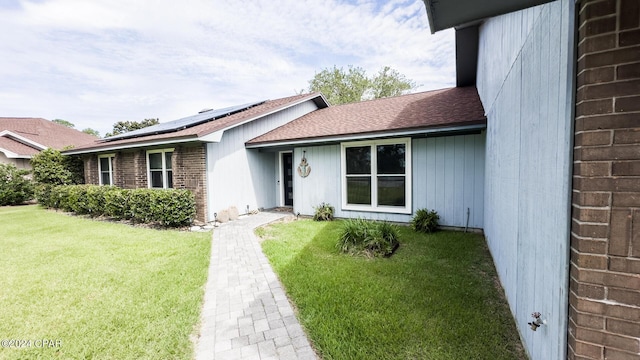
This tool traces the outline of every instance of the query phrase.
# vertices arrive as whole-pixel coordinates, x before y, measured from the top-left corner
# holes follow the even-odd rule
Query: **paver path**
[[[263,212],[222,225],[214,230],[208,279],[206,286],[203,312],[201,318],[201,333],[196,349],[197,360],[226,359],[317,359],[303,330],[298,321],[279,281],[262,251],[258,240],[252,230],[259,226],[282,218],[290,214]]]

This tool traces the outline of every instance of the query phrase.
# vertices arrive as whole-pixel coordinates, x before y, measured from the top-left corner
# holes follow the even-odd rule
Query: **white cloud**
[[[7,56],[0,56],[0,116],[37,116],[70,120],[80,129],[90,127],[106,133],[116,121],[159,117],[163,121],[184,117],[206,107],[216,108],[258,100],[287,96],[306,87],[314,73],[331,66],[360,66],[372,74],[387,64],[422,85],[421,90],[452,86],[455,80],[453,34],[450,30],[430,36],[423,3],[419,0],[378,1],[368,0],[274,0],[270,1],[194,0],[183,1],[159,0],[136,1],[122,0],[22,0],[10,7],[0,7],[0,53]]]

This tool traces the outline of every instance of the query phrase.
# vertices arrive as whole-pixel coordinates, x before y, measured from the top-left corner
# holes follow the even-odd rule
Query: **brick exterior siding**
[[[191,190],[194,194],[196,198],[196,219],[202,222],[206,222],[206,159],[205,155],[206,153],[205,144],[189,147],[179,146],[175,148],[172,160],[174,188],[182,188]]]
[[[84,167],[84,174],[85,184],[99,184],[98,162],[98,158],[94,155],[95,156],[87,156],[83,157]]]
[[[577,5],[579,13],[577,82],[571,240],[568,359],[640,359],[640,0],[595,0],[581,2]]]
[[[206,222],[206,168],[205,147],[204,143],[190,146],[179,146],[167,145],[167,148],[174,147],[172,159],[173,186],[177,189],[189,189],[194,193],[196,200],[196,221],[201,222]],[[146,156],[146,149],[130,151],[120,151],[115,154],[113,165],[113,177],[114,185],[125,189],[148,188]],[[98,163],[98,155],[91,155],[84,158],[85,174],[85,183],[90,184],[99,184]]]

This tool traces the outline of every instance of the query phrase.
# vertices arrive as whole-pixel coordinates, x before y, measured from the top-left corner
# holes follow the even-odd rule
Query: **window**
[[[155,150],[147,152],[148,175],[149,185],[150,188],[173,188],[172,165],[172,159],[173,149],[166,149],[162,150]]]
[[[113,168],[114,154],[107,155],[100,155],[98,158],[99,183],[101,185],[113,185]]]
[[[410,155],[411,143],[410,138],[364,142],[342,143],[343,208],[347,210],[354,210],[411,213],[410,167],[411,161]]]

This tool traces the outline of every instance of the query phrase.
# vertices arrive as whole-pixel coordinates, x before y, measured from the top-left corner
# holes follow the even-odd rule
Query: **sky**
[[[359,66],[372,76],[385,66],[391,67],[419,85],[413,92],[455,86],[455,53],[453,30],[430,34],[424,3],[420,0],[181,0],[0,0],[0,117],[37,117],[68,120],[78,129],[92,128],[104,135],[118,121],[140,121],[146,118],[157,118],[165,122],[192,115],[205,108],[220,108],[257,101],[286,97],[308,89],[309,80],[325,68]]]

